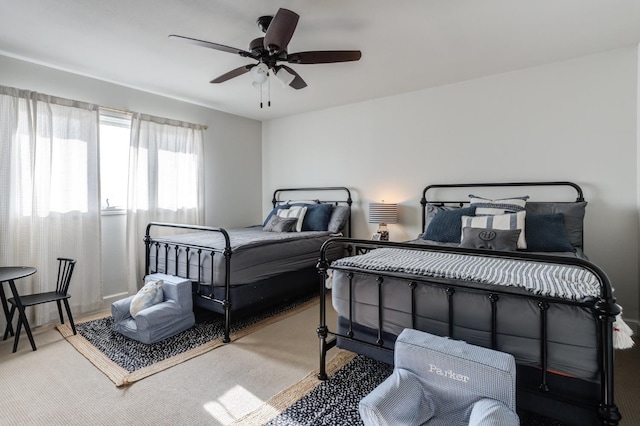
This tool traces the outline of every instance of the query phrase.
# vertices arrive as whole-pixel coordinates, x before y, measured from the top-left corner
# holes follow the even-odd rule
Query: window
[[[131,117],[127,114],[110,110],[100,109],[100,171],[101,205],[103,210],[109,211],[125,209],[127,201],[128,166]]]
[[[47,217],[51,213],[88,212],[89,191],[95,190],[90,185],[90,172],[87,165],[91,155],[87,143],[91,136],[95,137],[95,126],[91,129],[91,119],[86,120],[87,113],[83,110],[70,108],[55,103],[35,102],[32,106],[25,100],[21,100],[19,104],[15,137],[17,148],[12,155],[16,163],[17,177],[14,181],[14,189],[19,196],[19,204],[23,216],[32,216]],[[32,116],[28,109],[37,107],[34,124],[36,129],[35,133],[28,123]]]

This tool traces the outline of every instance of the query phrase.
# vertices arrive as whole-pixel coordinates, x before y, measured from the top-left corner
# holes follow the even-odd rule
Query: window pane
[[[159,150],[158,155],[158,187],[164,189],[158,192],[158,207],[169,210],[176,211],[183,208],[197,208],[197,190],[195,173],[188,173],[197,169],[197,163],[194,155],[177,152],[172,152],[164,150]]]
[[[126,208],[128,164],[130,129],[130,117],[123,113],[100,110],[100,152],[101,204],[103,209]]]

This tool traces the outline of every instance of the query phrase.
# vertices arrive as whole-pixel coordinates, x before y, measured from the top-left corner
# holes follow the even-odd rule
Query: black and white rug
[[[222,315],[212,314],[196,317],[196,324],[191,328],[169,338],[153,344],[145,344],[121,335],[113,330],[113,318],[110,316],[82,323],[76,324],[78,335],[73,335],[69,326],[65,324],[56,326],[66,340],[103,372],[118,386],[129,384],[223,345],[224,323]],[[230,337],[232,341],[255,331],[260,328],[314,305],[319,301],[316,295],[283,303],[258,312],[235,319],[232,317]]]
[[[359,355],[333,374],[325,381],[303,396],[275,417],[263,424],[270,426],[302,426],[363,425],[358,412],[358,402],[392,373],[393,367],[387,364]],[[522,426],[562,426],[562,423],[525,412],[518,412]]]

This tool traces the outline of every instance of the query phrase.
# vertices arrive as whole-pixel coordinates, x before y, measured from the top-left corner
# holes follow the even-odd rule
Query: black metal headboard
[[[494,187],[523,187],[560,186],[568,187],[572,188],[576,191],[577,195],[575,202],[583,202],[584,198],[582,188],[578,185],[572,182],[566,181],[554,181],[552,182],[518,182],[496,183],[473,183],[451,184],[439,184],[429,185],[424,188],[422,192],[422,197],[420,202],[422,206],[422,229],[424,230],[426,222],[426,211],[427,203],[436,204],[457,204],[461,206],[470,203],[468,199],[463,201],[457,200],[448,200],[434,199],[428,200],[427,195],[428,191],[443,188],[471,188]]]
[[[302,187],[300,188],[286,188],[276,189],[273,194],[272,201],[273,208],[275,208],[277,204],[287,201],[279,198],[284,192],[301,192],[306,194],[311,193],[335,193],[340,193],[341,192],[345,194],[344,199],[333,200],[318,198],[319,203],[325,203],[337,205],[344,204],[349,207],[349,213],[346,236],[350,238],[351,232],[351,210],[352,202],[351,193],[349,189],[345,187]],[[291,201],[296,201],[292,199]]]

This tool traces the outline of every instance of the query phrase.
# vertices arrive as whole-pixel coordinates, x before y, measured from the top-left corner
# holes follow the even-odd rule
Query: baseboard
[[[118,293],[110,295],[103,297],[102,308],[100,309],[105,309],[109,308],[110,309],[111,304],[116,301],[124,298],[129,296],[129,292],[121,292],[123,293]]]

